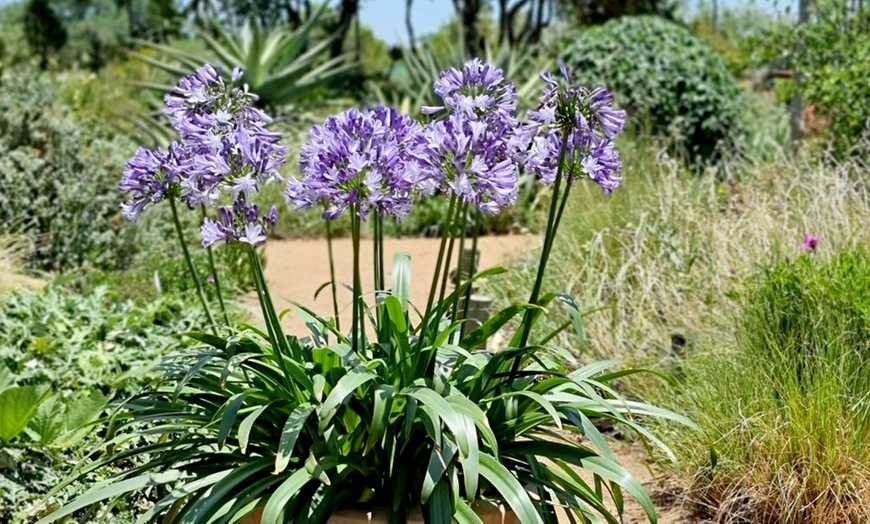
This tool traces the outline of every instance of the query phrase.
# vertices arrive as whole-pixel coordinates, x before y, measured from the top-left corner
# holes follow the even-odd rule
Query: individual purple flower
[[[534,174],[545,184],[552,184],[557,177],[563,144],[565,149],[562,170],[569,181],[582,174],[597,182],[608,194],[616,189],[622,180],[618,175],[622,167],[613,139],[624,129],[625,111],[612,108],[613,97],[609,92],[601,88],[590,90],[578,84],[572,84],[569,69],[561,63],[560,70],[568,86],[562,86],[548,71],[541,75],[545,85],[538,107],[528,112],[528,117],[538,129],[538,135],[533,139],[531,147],[525,158],[525,170]]]
[[[359,216],[364,218],[371,212],[391,215],[401,219],[409,213],[413,194],[417,186],[420,170],[413,150],[423,148],[420,140],[421,126],[409,117],[399,114],[396,109],[381,106],[364,110],[354,108],[328,118],[323,125],[314,126],[310,134],[309,141],[300,148],[300,161],[301,179],[289,178],[285,192],[288,202],[299,210],[320,204],[326,206],[324,218],[335,219],[351,206],[357,208]]]
[[[425,128],[422,137],[425,141],[425,147],[419,157],[423,176],[420,183],[421,187],[436,188],[459,197],[465,203],[474,203],[483,213],[496,214],[502,209],[515,203],[518,192],[518,171],[512,156],[512,149],[509,144],[511,137],[505,135],[485,122],[468,118],[460,113],[454,113],[444,120],[433,122]]]
[[[806,234],[803,243],[801,244],[801,248],[810,252],[815,253],[822,237],[809,234]]]
[[[250,204],[241,199],[235,201],[232,207],[226,206],[219,208],[218,220],[205,219],[201,228],[202,246],[207,247],[219,242],[232,242],[236,241],[256,246],[266,242],[268,229],[277,223],[277,206],[272,206],[268,215],[264,217],[260,215],[259,207],[255,204]]]
[[[443,100],[444,106],[424,106],[422,110],[424,114],[433,114],[446,108],[450,112],[460,113],[470,119],[479,119],[491,117],[502,118],[514,118],[517,96],[514,84],[505,82],[504,72],[493,65],[475,58],[465,63],[461,71],[453,68],[443,72],[434,84],[435,93]]]
[[[160,148],[153,150],[140,147],[134,157],[127,162],[125,170],[119,183],[119,190],[127,195],[128,199],[120,205],[123,217],[135,223],[146,207],[167,198],[173,198],[178,194],[182,177],[184,173],[184,156],[181,146],[173,142],[166,151]]]

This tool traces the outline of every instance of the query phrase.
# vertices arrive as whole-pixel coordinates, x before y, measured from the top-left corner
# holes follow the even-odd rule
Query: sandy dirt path
[[[329,288],[323,289],[315,300],[314,295],[319,287],[329,281],[329,261],[326,241],[321,239],[273,241],[266,244],[266,277],[278,311],[293,307],[292,302],[297,302],[325,316],[332,316],[332,302]],[[424,310],[441,240],[433,238],[385,239],[385,268],[387,272],[386,283],[390,284],[393,257],[397,252],[411,255],[411,301],[420,309]],[[479,238],[480,264],[482,269],[504,264],[527,249],[541,245],[538,235],[504,235]],[[336,277],[340,284],[352,285],[352,240],[343,238],[334,241]],[[373,254],[372,243],[364,239],[361,243],[362,282],[367,302],[371,303],[374,295],[373,277],[371,271]],[[352,294],[346,286],[339,285],[338,300],[343,328],[351,323],[350,305]],[[283,320],[290,333],[306,333],[304,324],[298,315],[291,311]],[[256,307],[256,297],[246,297],[245,303]],[[259,310],[255,307],[254,312],[259,316]]]

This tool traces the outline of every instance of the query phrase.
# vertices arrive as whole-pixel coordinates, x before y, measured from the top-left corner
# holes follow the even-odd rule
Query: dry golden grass
[[[868,170],[858,163],[822,164],[809,159],[790,160],[783,155],[772,163],[735,165],[725,177],[693,176],[665,156],[624,148],[627,158],[624,185],[608,199],[591,183],[578,184],[560,230],[544,291],[565,291],[573,295],[586,312],[585,327],[591,342],[583,351],[585,359],[620,358],[632,363],[677,370],[689,367],[704,354],[740,351],[734,330],[744,283],[762,267],[798,257],[806,233],[822,237],[818,255],[824,257],[855,246],[870,245]],[[773,413],[768,420],[746,420],[748,450],[729,464],[723,455],[715,476],[706,477],[710,451],[680,434],[667,439],[684,459],[683,480],[707,518],[717,523],[762,522],[794,524],[870,523],[870,466],[848,451],[837,452],[836,435],[823,445],[790,442],[776,426],[783,421]],[[516,264],[507,275],[489,288],[503,300],[520,300],[534,277],[532,264]],[[698,391],[659,390],[652,380],[630,384],[640,393],[679,410],[681,394],[694,395]],[[734,402],[728,391],[706,391],[707,396],[725,403]],[[566,319],[556,311],[546,328],[551,329]],[[563,333],[562,344],[577,346],[574,335]],[[811,457],[821,448],[837,457]],[[765,438],[771,441],[755,448],[750,444]],[[782,456],[810,457],[791,462]]]
[[[0,302],[2,302],[6,294],[10,291],[23,287],[39,288],[43,286],[43,282],[37,279],[29,277],[24,274],[26,248],[24,243],[12,236],[0,236]]]

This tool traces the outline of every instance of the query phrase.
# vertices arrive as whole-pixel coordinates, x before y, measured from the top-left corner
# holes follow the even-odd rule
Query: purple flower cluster
[[[245,88],[229,87],[213,67],[206,65],[190,76],[183,78],[173,92],[166,96],[164,113],[180,136],[188,155],[187,176],[182,183],[183,195],[190,205],[206,204],[213,207],[224,193],[231,193],[236,198],[243,193],[246,197],[259,191],[262,184],[270,179],[283,181],[276,168],[286,160],[287,149],[278,143],[282,136],[265,129],[272,119],[253,105],[257,98]],[[232,74],[233,81],[240,79],[243,73],[237,67]]]
[[[503,71],[490,64],[475,59],[466,63],[461,70],[453,69],[443,72],[435,84],[435,92],[444,102],[443,106],[422,108],[424,113],[431,114],[446,109],[448,113],[446,118],[428,125],[423,132],[426,147],[419,159],[428,188],[455,195],[465,203],[473,203],[484,213],[495,214],[516,201],[518,190],[518,167],[522,162],[534,129],[521,125],[515,116],[517,96],[514,85],[505,81]]]
[[[500,126],[492,125],[483,120],[473,120],[460,113],[453,113],[445,120],[432,123],[424,130],[425,148],[419,158],[427,193],[441,190],[457,196],[465,203],[474,203],[482,212],[493,215],[515,202],[518,194],[518,175],[517,166],[510,156],[509,135],[503,134]]]
[[[325,218],[334,220],[350,207],[355,207],[360,217],[366,218],[370,212],[404,218],[410,210],[413,194],[421,185],[421,172],[416,160],[422,147],[420,137],[421,125],[413,119],[398,113],[396,109],[381,106],[364,110],[351,109],[328,118],[323,125],[313,126],[308,142],[300,148],[301,180],[291,177],[288,181],[285,196],[297,210],[319,205],[326,205]]]
[[[183,176],[183,167],[182,163],[184,155],[178,144],[173,144],[166,150],[158,148],[154,151],[140,147],[134,157],[127,162],[125,171],[119,184],[120,191],[129,195],[129,199],[121,204],[121,211],[124,218],[132,222],[136,222],[146,207],[167,198],[175,197],[179,193],[181,180]]]
[[[257,243],[264,242],[266,227],[275,223],[275,209],[266,217],[260,217],[258,207],[247,202],[269,180],[283,181],[277,169],[286,159],[287,149],[279,144],[282,135],[266,130],[272,119],[253,105],[258,99],[244,87],[234,87],[226,83],[218,71],[206,64],[193,75],[182,78],[172,93],[166,95],[164,112],[181,138],[165,151],[160,149],[152,151],[142,148],[128,164],[118,188],[130,197],[121,207],[124,218],[135,221],[147,206],[166,198],[182,198],[191,207],[199,205],[215,206],[225,194],[233,200],[233,206],[221,208],[218,222],[207,220],[202,229],[202,244],[208,246],[219,240]],[[242,72],[236,67],[231,76],[233,83],[241,79]]]
[[[236,199],[232,207],[226,206],[219,208],[219,217],[217,221],[205,218],[201,231],[203,247],[207,247],[215,243],[222,241],[230,242],[235,240],[255,246],[261,244],[266,241],[268,228],[274,226],[277,221],[277,206],[271,206],[269,214],[265,217],[261,216],[257,205],[248,203],[243,199]]]
[[[517,95],[513,83],[505,83],[504,72],[500,69],[476,58],[466,62],[461,71],[452,68],[442,73],[434,85],[435,93],[443,100],[444,106],[424,106],[422,110],[424,114],[433,114],[445,108],[451,112],[463,115],[470,119],[488,119],[492,117],[511,119],[515,118]]]
[[[613,96],[604,89],[590,90],[577,84],[571,84],[570,71],[563,65],[560,70],[568,85],[564,87],[548,72],[541,75],[546,84],[538,108],[528,112],[528,116],[539,129],[533,141],[525,163],[526,170],[538,176],[543,184],[552,184],[557,175],[562,144],[566,147],[562,169],[570,181],[581,172],[598,183],[608,194],[619,186],[621,179],[618,174],[621,169],[621,163],[613,140],[623,129],[626,112],[612,108]]]

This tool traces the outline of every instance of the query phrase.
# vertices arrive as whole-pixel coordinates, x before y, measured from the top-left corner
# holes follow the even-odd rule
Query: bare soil
[[[266,249],[266,277],[278,311],[294,308],[295,301],[325,316],[332,316],[332,303],[329,288],[324,288],[315,299],[314,293],[329,280],[329,261],[326,241],[320,239],[298,239],[268,242]],[[614,449],[622,465],[646,486],[657,506],[659,524],[679,524],[693,522],[687,511],[681,507],[678,497],[670,496],[674,491],[667,478],[654,468],[643,448],[616,442]],[[431,276],[434,272],[440,239],[424,238],[402,239],[386,239],[385,244],[385,264],[389,273],[395,253],[406,253],[411,256],[412,266],[411,302],[419,308],[425,308]],[[478,242],[481,254],[480,269],[503,264],[526,250],[540,245],[540,237],[536,235],[483,236]],[[350,323],[351,279],[353,263],[350,239],[338,239],[333,243],[336,277],[342,284],[339,289],[338,300],[343,322]],[[648,522],[644,510],[627,494],[623,524],[639,524]],[[296,313],[290,312],[282,320],[290,333],[304,333],[306,329],[302,320]],[[364,268],[370,268],[372,263],[372,243],[363,241],[361,247],[361,262]],[[363,271],[363,285],[365,292],[371,295],[374,288],[370,271]],[[244,301],[255,315],[259,315],[255,297],[246,297]],[[560,515],[559,523],[571,523],[566,515]]]

